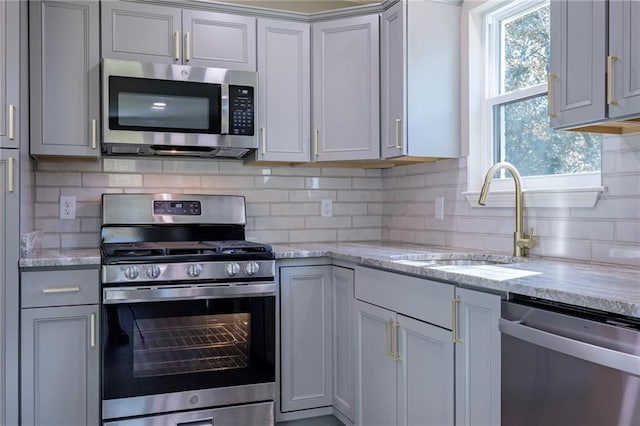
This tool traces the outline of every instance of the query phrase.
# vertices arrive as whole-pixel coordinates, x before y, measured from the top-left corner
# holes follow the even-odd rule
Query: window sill
[[[523,201],[524,207],[539,208],[593,208],[596,204],[601,194],[606,191],[606,187],[600,186],[595,187],[566,188],[558,189],[531,189],[523,191]],[[496,190],[490,191],[486,203],[486,207],[502,208],[507,207],[514,207],[514,190]],[[478,205],[479,191],[471,191],[462,193],[471,207],[483,207]]]

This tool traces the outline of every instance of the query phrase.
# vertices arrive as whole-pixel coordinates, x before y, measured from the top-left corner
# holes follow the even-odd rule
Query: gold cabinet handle
[[[14,140],[15,138],[15,105],[11,104],[8,107],[8,134],[9,140]]]
[[[607,58],[607,105],[616,105],[618,104],[617,100],[613,96],[613,72],[614,62],[619,58],[614,55],[609,55]]]
[[[555,118],[557,116],[554,109],[553,110],[554,104],[554,93],[553,89],[554,85],[554,81],[557,77],[557,75],[551,72],[548,76],[548,93],[547,97],[548,105],[548,113],[549,117]]]
[[[191,47],[190,32],[185,32],[184,36],[185,40],[184,54],[185,58],[185,62],[186,62],[190,61],[191,57]]]
[[[392,333],[393,333],[392,329],[393,321],[390,319],[386,321],[386,325],[385,336],[386,342],[385,355],[387,356],[392,357],[392,348],[391,350],[392,342]]]
[[[400,119],[396,119],[395,122],[395,147],[399,149],[402,149],[402,141],[401,126],[402,120]]]
[[[92,145],[92,149],[97,149],[97,119],[92,119],[91,122],[91,133]]]
[[[458,331],[458,306],[461,301],[460,297],[455,297],[452,301],[452,335],[453,343],[460,343],[463,341],[459,338]]]
[[[392,358],[396,361],[400,361],[402,359],[401,358],[399,354],[399,333],[400,323],[396,321],[393,324],[392,340],[393,340]]]
[[[95,337],[96,337],[95,328],[96,324],[95,323],[96,315],[95,313],[91,313],[90,318],[90,348],[94,348],[96,344]]]
[[[180,32],[174,32],[174,60],[179,62],[180,58]]]
[[[263,128],[260,128],[261,136],[262,151],[262,155],[265,155],[266,151],[266,130],[263,126]]]
[[[314,142],[314,156],[317,157],[319,156],[318,146],[319,142],[319,134],[320,130],[319,129],[315,129]]]
[[[80,287],[78,286],[74,286],[76,287],[62,287],[48,288],[44,288],[42,291],[43,294],[47,294],[66,293],[78,292],[80,291]]]
[[[8,157],[7,174],[7,188],[8,192],[14,192],[14,158],[12,157]]]

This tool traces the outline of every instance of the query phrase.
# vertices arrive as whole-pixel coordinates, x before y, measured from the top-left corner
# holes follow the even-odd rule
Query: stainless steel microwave
[[[102,80],[103,118],[102,152],[106,155],[173,155],[240,158],[258,147],[256,127],[256,115],[257,73],[225,69],[104,59]]]

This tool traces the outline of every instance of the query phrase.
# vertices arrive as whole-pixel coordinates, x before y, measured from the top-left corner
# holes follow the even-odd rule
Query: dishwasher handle
[[[539,346],[597,364],[625,372],[633,375],[640,376],[640,356],[626,353],[602,347],[537,329],[525,325],[520,321],[513,321],[502,318],[499,321],[499,328],[502,333],[535,345]]]

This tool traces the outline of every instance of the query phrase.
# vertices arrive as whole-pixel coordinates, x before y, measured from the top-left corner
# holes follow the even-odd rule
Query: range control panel
[[[254,136],[254,88],[250,86],[241,86],[229,85],[229,134],[233,135]]]
[[[202,214],[201,201],[168,200],[153,200],[153,215],[171,215],[194,216],[198,216]]]

